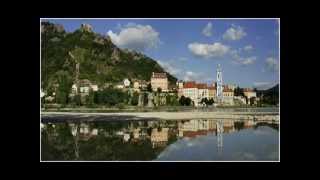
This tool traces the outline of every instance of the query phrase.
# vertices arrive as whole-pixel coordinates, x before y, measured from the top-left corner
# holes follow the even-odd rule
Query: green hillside
[[[140,53],[133,51],[123,50],[114,45],[108,37],[102,36],[91,31],[81,28],[73,32],[66,32],[62,26],[46,22],[41,22],[41,80],[42,88],[45,90],[53,84],[59,81],[59,74],[63,74],[74,80],[76,71],[76,64],[69,52],[76,57],[80,64],[79,79],[88,79],[94,83],[101,85],[105,83],[114,83],[121,82],[124,78],[145,80],[149,82],[152,72],[165,72],[165,70],[154,60]],[[170,84],[174,84],[177,79],[168,73],[167,73]]]

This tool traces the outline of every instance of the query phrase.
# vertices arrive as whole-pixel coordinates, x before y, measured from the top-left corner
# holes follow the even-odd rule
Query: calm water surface
[[[42,120],[41,129],[41,157],[43,161],[78,161],[151,161],[277,161],[279,158],[279,132],[277,124],[259,123],[247,120],[225,120],[208,119],[206,120],[185,120],[181,121],[169,120],[120,121],[105,121],[91,122],[83,120],[75,122],[69,121],[55,122]]]

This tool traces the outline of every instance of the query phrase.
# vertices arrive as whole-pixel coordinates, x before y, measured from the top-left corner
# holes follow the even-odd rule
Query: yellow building
[[[168,91],[168,79],[166,73],[157,73],[153,72],[152,74],[151,81],[151,86],[153,91],[157,91],[158,88],[161,88],[162,91]]]
[[[162,146],[166,145],[166,144],[168,140],[168,130],[170,129],[166,128],[162,128],[159,132],[157,128],[153,128],[155,129],[152,129],[151,136],[151,141],[153,148],[158,146]]]
[[[249,99],[252,97],[256,97],[256,92],[249,88],[245,88],[243,91],[245,96]]]
[[[208,86],[208,95],[209,99],[213,98],[214,99],[216,95],[216,88],[214,86],[210,86],[209,88]]]
[[[223,97],[233,97],[234,95],[234,91],[232,89],[224,88],[223,91]]]

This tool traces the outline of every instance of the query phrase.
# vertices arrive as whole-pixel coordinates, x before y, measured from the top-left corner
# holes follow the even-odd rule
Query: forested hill
[[[163,69],[156,61],[143,54],[133,51],[121,49],[114,45],[108,36],[103,36],[94,32],[85,26],[82,26],[74,32],[66,32],[63,26],[47,22],[41,22],[41,78],[42,88],[45,89],[54,83],[59,81],[59,75],[62,74],[73,80],[75,79],[76,67],[76,63],[73,59],[77,59],[80,65],[79,75],[79,79],[88,79],[94,83],[101,85],[105,83],[114,83],[123,81],[124,78],[145,80],[149,82],[152,72],[166,72],[170,83],[175,83],[177,79]]]

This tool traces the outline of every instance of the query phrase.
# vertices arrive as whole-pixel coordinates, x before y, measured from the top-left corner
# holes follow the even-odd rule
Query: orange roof
[[[183,88],[196,88],[196,84],[195,81],[188,81],[190,82],[186,82],[183,84]]]

